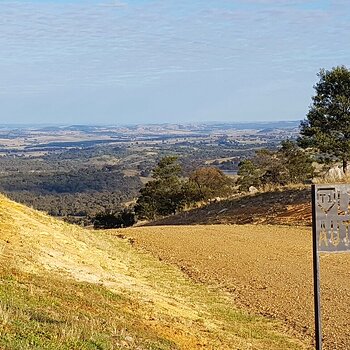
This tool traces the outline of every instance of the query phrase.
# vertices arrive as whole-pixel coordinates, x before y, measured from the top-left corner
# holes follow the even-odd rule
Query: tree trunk
[[[347,159],[343,159],[342,162],[343,163],[342,166],[343,171],[346,176],[348,173],[347,171],[348,161]]]

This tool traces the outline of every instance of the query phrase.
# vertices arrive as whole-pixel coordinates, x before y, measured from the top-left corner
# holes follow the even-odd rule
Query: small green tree
[[[137,223],[137,221],[136,216],[134,211],[128,208],[124,208],[119,214],[120,219],[122,223],[122,227],[127,228],[125,227],[130,227]]]
[[[239,187],[241,191],[246,191],[248,190],[250,186],[259,187],[261,184],[261,172],[251,159],[247,159],[241,161],[238,166],[239,167],[238,172],[239,177],[238,182]]]
[[[159,216],[164,216],[174,214],[186,204],[186,197],[184,189],[184,182],[181,178],[181,168],[177,161],[177,157],[172,156],[168,156],[161,159],[156,167],[153,171],[153,176],[154,180],[148,182],[141,190],[135,208],[138,217],[148,219],[154,219]]]
[[[264,185],[268,184],[279,185],[283,185],[287,183],[287,172],[284,166],[278,156],[278,153],[267,149],[258,150],[253,158],[253,161],[256,165],[259,170],[260,176],[260,182]]]
[[[238,175],[240,176],[238,182],[240,186],[240,190],[247,191],[251,185],[257,187],[261,185],[273,184],[271,185],[285,185],[289,183],[303,183],[313,177],[314,169],[312,164],[312,160],[307,152],[298,147],[296,143],[290,140],[286,140],[282,142],[282,147],[277,151],[272,151],[264,149],[257,151],[254,157],[250,159],[242,161],[239,165]]]
[[[181,167],[177,161],[178,161],[178,157],[176,156],[165,156],[159,161],[157,166],[153,171],[152,177],[155,179],[160,180],[172,180],[176,179],[178,180],[181,175]]]
[[[343,66],[338,66],[328,70],[322,69],[318,74],[319,80],[314,87],[316,93],[313,97],[311,106],[305,120],[300,123],[300,132],[301,136],[298,141],[299,145],[304,148],[310,147],[314,148],[317,152],[326,156],[331,157],[342,162],[342,166],[344,173],[346,173],[350,154],[350,70]]]
[[[279,153],[279,158],[284,166],[288,175],[286,180],[290,183],[303,183],[308,180],[313,178],[314,173],[314,169],[310,155],[300,148],[298,147],[297,143],[290,140],[285,140],[282,142],[282,146],[278,153]]]

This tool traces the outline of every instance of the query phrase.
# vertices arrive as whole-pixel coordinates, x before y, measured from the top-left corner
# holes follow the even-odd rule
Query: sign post
[[[316,222],[317,218],[316,211],[316,190],[315,185],[312,185],[312,219],[313,237],[312,242],[313,240],[313,269],[314,291],[314,301],[315,323],[315,332],[316,350],[322,350],[322,333],[321,316],[320,293],[320,271],[319,256],[317,250],[317,227]]]
[[[319,254],[322,252],[332,253],[350,251],[350,185],[341,184],[335,185],[312,185],[312,217],[313,239],[313,264],[314,286],[315,331],[316,346],[316,350],[322,350],[321,304],[320,299],[320,273]]]

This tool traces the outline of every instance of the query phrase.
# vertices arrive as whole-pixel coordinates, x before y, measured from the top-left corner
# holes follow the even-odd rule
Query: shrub
[[[123,228],[133,226],[137,222],[136,219],[135,213],[129,209],[123,209],[121,212],[117,213],[110,212],[106,212],[98,213],[93,220],[95,230],[96,229],[102,229]]]

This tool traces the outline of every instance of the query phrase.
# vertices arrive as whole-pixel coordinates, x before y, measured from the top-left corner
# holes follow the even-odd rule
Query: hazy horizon
[[[12,123],[0,122],[0,127],[8,126],[27,127],[33,126],[50,127],[50,126],[55,127],[79,126],[104,127],[114,127],[131,126],[144,125],[148,126],[157,125],[197,125],[202,124],[206,125],[215,124],[231,125],[258,124],[256,125],[265,124],[293,124],[300,123],[302,120],[269,120],[241,121],[227,121],[213,120],[211,121],[200,121],[170,122],[141,122],[119,123],[106,123],[102,122],[100,123],[96,122],[82,123],[63,123],[65,122],[57,123],[52,122],[50,123],[41,122],[25,123]]]
[[[306,115],[319,69],[329,69],[337,65],[350,65],[350,2],[343,0],[232,0],[185,1],[109,0],[84,1],[80,0],[24,0],[1,2],[0,44],[2,49],[0,56],[0,124],[129,124],[192,123],[209,121],[226,122],[244,122],[302,120]]]

